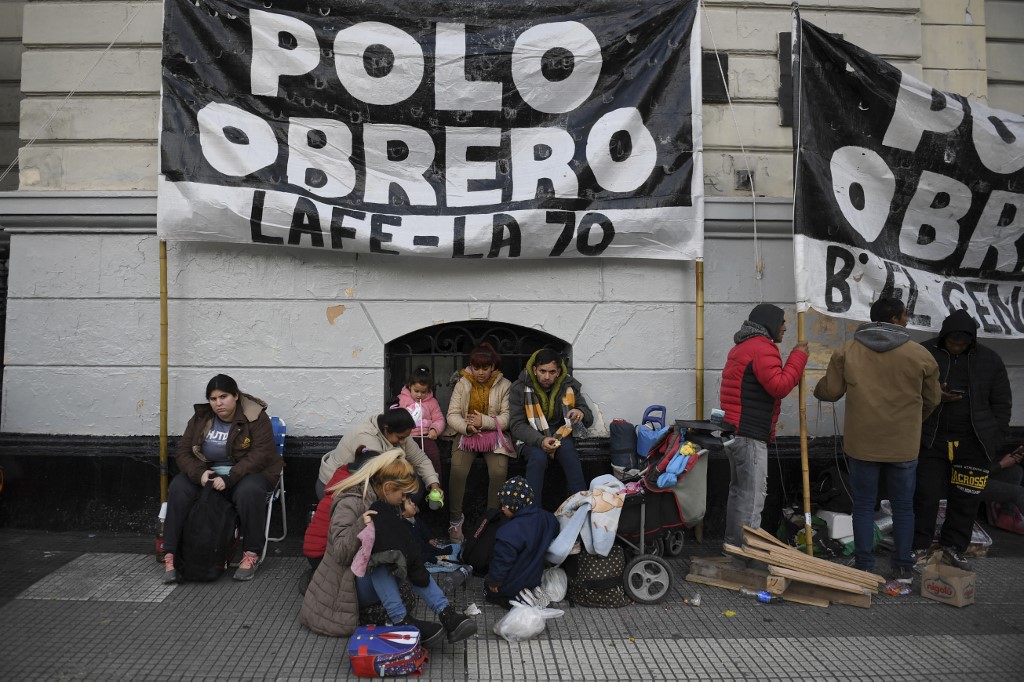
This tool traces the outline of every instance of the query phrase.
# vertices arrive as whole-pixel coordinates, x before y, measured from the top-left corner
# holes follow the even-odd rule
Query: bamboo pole
[[[160,499],[162,504],[167,501],[168,481],[168,454],[167,450],[168,430],[168,319],[167,302],[168,297],[167,278],[167,265],[166,244],[165,240],[160,240],[159,253],[160,275],[160,430],[159,453],[160,488]]]
[[[813,557],[813,544],[811,523],[809,469],[807,426],[806,403],[807,394],[805,374],[801,373],[799,385],[799,410],[801,467],[803,492],[803,503],[805,526],[805,542],[806,552]],[[806,315],[802,312],[797,312],[797,327],[798,343],[805,341],[804,328],[804,319]]]
[[[695,364],[696,376],[696,420],[704,420],[704,280],[703,261],[698,259],[695,263],[696,295],[695,348],[696,360]]]

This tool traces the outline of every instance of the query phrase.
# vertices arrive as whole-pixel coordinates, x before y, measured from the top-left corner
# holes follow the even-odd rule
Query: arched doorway
[[[431,370],[434,381],[434,394],[445,411],[451,394],[452,376],[467,365],[468,352],[475,346],[484,341],[491,343],[502,357],[502,372],[511,382],[516,380],[529,358],[536,350],[546,347],[561,353],[571,371],[572,365],[571,344],[549,334],[518,325],[488,321],[466,321],[437,325],[420,329],[393,340],[385,345],[385,393],[387,397],[397,396],[413,368],[424,366]]]

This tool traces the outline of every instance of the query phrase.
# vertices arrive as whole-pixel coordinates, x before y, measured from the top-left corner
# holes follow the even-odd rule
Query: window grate
[[[385,392],[388,399],[399,394],[413,369],[426,366],[431,371],[434,383],[434,392],[442,408],[446,410],[452,387],[457,379],[457,372],[466,367],[469,353],[476,345],[485,341],[491,343],[502,358],[502,374],[511,381],[516,380],[531,355],[540,348],[549,348],[560,353],[571,371],[571,344],[549,334],[517,325],[496,323],[491,321],[467,321],[438,325],[417,330],[392,341],[385,346]]]

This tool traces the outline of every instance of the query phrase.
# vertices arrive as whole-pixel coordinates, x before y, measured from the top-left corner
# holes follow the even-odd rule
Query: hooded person
[[[541,585],[545,562],[544,556],[549,546],[559,531],[559,525],[554,515],[535,504],[535,492],[523,476],[516,476],[506,481],[499,492],[498,499],[502,513],[509,519],[497,531],[493,553],[484,583],[486,600],[509,609],[509,600],[513,599],[525,588],[533,589]]]
[[[870,307],[871,322],[860,324],[851,340],[833,352],[825,375],[814,388],[814,397],[832,403],[845,395],[844,446],[850,471],[856,569],[868,571],[874,570],[874,511],[877,500],[879,478],[884,475],[893,511],[893,537],[895,549],[892,565],[893,578],[905,583],[912,582],[911,542],[914,524],[913,498],[922,421],[933,411],[939,400],[938,366],[929,352],[911,339],[906,329],[907,315],[905,306],[899,299],[881,298]]]
[[[977,323],[965,310],[957,310],[945,318],[938,336],[922,344],[937,362],[942,393],[939,405],[925,422],[922,430],[914,502],[915,524],[913,544],[916,559],[921,558],[933,542],[939,500],[945,498],[947,502],[945,519],[939,534],[945,560],[961,569],[970,569],[964,553],[969,543],[982,492],[986,486],[990,470],[1008,433],[1012,402],[1011,389],[1005,365],[997,353],[977,343]]]
[[[808,358],[806,342],[797,343],[784,365],[777,344],[782,341],[786,331],[783,309],[771,304],[756,305],[734,336],[734,347],[730,350],[722,375],[720,393],[721,406],[725,413],[724,421],[736,427],[736,436],[725,448],[730,464],[730,482],[726,521],[725,543],[743,546],[743,525],[759,528],[766,494],[767,466],[767,444],[773,440],[782,399],[798,384]]]
[[[581,384],[569,374],[565,362],[551,349],[540,349],[533,354],[509,391],[509,428],[515,444],[517,455],[525,460],[526,468],[525,477],[541,503],[545,473],[550,459],[557,460],[566,476],[566,493],[561,499],[587,488],[574,439],[593,423],[593,414],[583,395]]]

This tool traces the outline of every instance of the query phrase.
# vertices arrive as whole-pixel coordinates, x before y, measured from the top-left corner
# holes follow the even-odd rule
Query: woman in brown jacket
[[[351,565],[361,545],[358,535],[371,521],[375,512],[369,507],[379,499],[398,509],[407,496],[415,492],[419,486],[414,467],[405,459],[402,450],[394,449],[377,456],[362,466],[359,471],[329,489],[334,495],[326,553],[306,589],[299,620],[312,631],[329,636],[349,636],[359,625],[359,608],[379,602],[383,604],[393,624],[411,624],[420,630],[422,643],[427,646],[437,643],[445,633],[449,642],[457,642],[473,636],[477,630],[475,622],[466,616],[455,612],[432,577],[425,587],[412,586],[413,591],[423,598],[427,606],[438,615],[441,625],[410,618],[399,593],[399,584],[387,565],[377,566],[358,578],[352,573]]]
[[[229,498],[239,513],[243,557],[233,577],[237,580],[252,580],[265,542],[266,494],[274,488],[283,468],[283,461],[274,442],[273,428],[264,401],[240,392],[234,378],[218,373],[208,384],[206,390],[207,402],[194,405],[194,413],[177,445],[176,462],[180,472],[172,481],[168,490],[168,506],[164,529],[165,568],[163,582],[175,582],[178,576],[174,566],[174,554],[179,545],[186,515],[203,486],[209,484]]]

